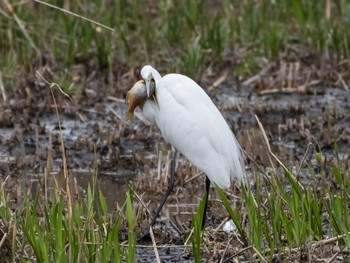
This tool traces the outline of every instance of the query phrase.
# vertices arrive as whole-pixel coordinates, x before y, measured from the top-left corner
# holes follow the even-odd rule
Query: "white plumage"
[[[177,74],[169,74],[163,77],[152,67],[148,65],[142,68],[141,75],[146,82],[147,92],[147,97],[141,107],[146,118],[157,126],[160,130],[164,139],[179,151],[194,165],[201,170],[207,175],[211,182],[215,183],[222,188],[229,188],[233,179],[242,182],[245,175],[243,158],[240,147],[236,139],[222,115],[209,97],[200,86],[191,79],[183,75]],[[151,82],[154,78],[155,84],[155,91],[152,98]]]

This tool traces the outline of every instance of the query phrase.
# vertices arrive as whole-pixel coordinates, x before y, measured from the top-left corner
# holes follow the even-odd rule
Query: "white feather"
[[[143,108],[143,113],[148,120],[156,124],[165,140],[173,146],[179,151],[194,165],[205,173],[212,182],[216,183],[220,188],[229,188],[233,179],[242,182],[245,175],[243,158],[240,147],[228,125],[222,115],[209,97],[199,85],[189,78],[183,75],[177,74],[171,74],[167,75],[162,78],[158,72],[150,66],[146,66],[142,69],[141,73],[144,79],[150,73],[155,76],[156,86],[156,97],[158,104],[153,100],[148,99]]]

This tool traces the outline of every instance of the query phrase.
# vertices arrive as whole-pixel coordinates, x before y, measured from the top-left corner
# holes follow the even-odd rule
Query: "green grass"
[[[3,195],[3,191],[0,193],[2,202],[0,209],[1,223],[10,227],[9,229],[18,229],[24,235],[14,235],[20,245],[28,246],[32,249],[26,251],[29,258],[20,253],[20,246],[18,252],[14,246],[13,259],[16,262],[34,258],[39,262],[135,262],[135,257],[136,253],[135,246],[136,239],[135,218],[130,194],[128,194],[126,201],[126,210],[116,217],[113,217],[107,206],[106,201],[100,191],[98,198],[94,197],[94,188],[89,186],[87,190],[88,194],[85,200],[81,200],[72,205],[72,219],[69,218],[67,203],[62,191],[56,189],[50,202],[43,200],[43,196],[39,194],[32,200],[25,199],[23,208],[18,208],[15,213],[9,216],[8,199]],[[120,246],[119,234],[122,222],[127,222],[128,232],[128,239],[127,246]]]
[[[349,58],[350,33],[348,29],[350,25],[350,4],[344,0],[339,0],[339,5],[332,4],[330,20],[325,15],[325,1],[305,1],[297,0],[275,1],[268,0],[228,1],[153,1],[146,4],[141,1],[94,1],[80,0],[77,4],[71,5],[69,10],[80,15],[97,21],[115,29],[115,33],[91,23],[43,5],[29,2],[16,2],[12,4],[13,14],[4,8],[4,15],[0,15],[0,38],[2,42],[0,53],[2,59],[0,63],[6,84],[15,82],[17,88],[20,75],[31,74],[43,65],[60,69],[55,71],[55,82],[72,81],[71,70],[73,65],[90,61],[96,69],[106,69],[109,75],[121,65],[125,67],[139,67],[147,63],[151,63],[169,72],[176,70],[196,78],[211,64],[220,65],[226,61],[231,61],[236,48],[245,48],[244,62],[238,61],[236,74],[242,74],[242,66],[248,73],[257,69],[253,58],[260,57],[275,58],[281,53],[292,53],[296,50],[310,49],[320,55],[326,54],[338,58]],[[52,4],[65,8],[61,1],[51,1]],[[25,30],[21,29],[15,16],[19,18]]]
[[[203,233],[202,228],[203,218],[205,210],[205,204],[207,200],[209,194],[205,193],[199,205],[196,216],[193,216],[192,221],[193,230],[192,243],[192,249],[194,258],[196,263],[201,262],[202,260],[202,253]]]
[[[236,226],[242,240],[246,240],[246,246],[251,245],[263,255],[268,262],[272,261],[277,250],[281,254],[285,253],[285,257],[289,257],[289,252],[296,248],[302,249],[304,246],[311,245],[331,237],[339,236],[341,247],[350,249],[349,236],[350,225],[348,205],[350,201],[349,191],[350,177],[349,170],[344,168],[342,162],[327,164],[332,167],[319,166],[320,170],[319,176],[310,176],[304,184],[297,181],[290,171],[286,170],[281,174],[272,174],[269,180],[262,179],[262,174],[256,173],[254,185],[254,190],[242,188],[243,199],[241,208],[233,211],[222,190],[218,189],[221,198]],[[326,168],[331,170],[326,179],[328,183],[320,184],[322,174]],[[316,175],[315,171],[310,167],[310,175]],[[316,158],[321,158],[322,153],[318,152]],[[248,220],[244,223],[246,216]]]
[[[322,152],[318,152],[315,157],[320,160],[316,167],[309,166],[309,174],[304,183],[298,182],[289,170],[278,170],[265,179],[259,171],[255,173],[254,183],[252,187],[242,186],[241,191],[242,200],[237,203],[237,207],[233,210],[222,189],[216,188],[224,206],[233,220],[237,228],[237,235],[233,240],[235,250],[239,251],[251,246],[255,251],[245,252],[245,257],[250,258],[257,250],[266,262],[272,262],[277,254],[287,262],[295,251],[301,251],[306,246],[315,246],[334,237],[340,249],[350,249],[350,218],[349,203],[350,175],[346,164],[339,160],[329,163],[323,163]],[[11,244],[13,261],[22,261],[35,259],[39,262],[135,262],[137,245],[136,241],[137,235],[141,230],[137,228],[140,218],[135,216],[133,194],[129,189],[124,206],[119,210],[117,216],[113,216],[102,193],[93,186],[87,188],[86,197],[75,200],[70,209],[67,196],[61,189],[55,189],[47,200],[40,191],[32,201],[24,196],[24,203],[11,212],[9,197],[5,195],[4,185],[0,185],[0,224]],[[205,199],[205,195],[199,205],[197,215],[193,217],[193,229],[191,251],[196,262],[201,262],[205,244],[207,250],[206,254],[211,253],[217,244],[210,244],[203,236],[206,232],[201,230]],[[127,233],[127,238],[121,246],[120,232]],[[337,156],[337,146],[335,146],[335,156]],[[26,254],[21,250],[26,246]]]
[[[233,73],[238,76],[250,76],[259,70],[259,58],[275,59],[282,54],[292,55],[309,49],[318,56],[332,58],[338,61],[350,57],[350,5],[347,0],[332,1],[332,10],[330,20],[325,15],[325,1],[286,0],[282,1],[263,0],[231,1],[151,1],[146,4],[142,1],[94,1],[80,0],[70,6],[71,11],[114,28],[115,33],[85,21],[31,1],[11,1],[12,12],[5,5],[1,5],[0,24],[0,68],[5,88],[23,88],[23,81],[33,78],[35,71],[45,66],[53,70],[52,82],[60,83],[65,88],[72,86],[73,66],[81,63],[108,75],[107,84],[112,84],[115,71],[120,68],[140,67],[147,63],[153,64],[163,72],[177,71],[198,79],[208,67],[222,66],[226,63],[236,64]],[[278,170],[265,179],[260,172],[255,172],[253,188],[242,188],[242,200],[234,210],[222,190],[217,189],[225,207],[236,225],[241,246],[234,246],[239,250],[252,245],[267,261],[273,261],[276,251],[288,258],[293,251],[329,238],[339,236],[339,247],[350,249],[349,191],[350,187],[349,168],[338,159],[337,147],[335,144],[335,163],[325,163],[321,152],[316,153],[317,167],[309,165],[308,180],[302,183],[296,181],[290,169]],[[87,189],[87,196],[71,204],[61,189],[56,189],[49,202],[41,193],[32,200],[27,200],[12,212],[9,198],[0,184],[0,221],[10,243],[13,261],[64,262],[134,262],[136,258],[137,218],[133,211],[133,194],[129,191],[125,204],[117,216],[113,216],[102,194],[93,185]],[[194,227],[192,250],[195,260],[199,262],[203,255],[203,234],[200,230],[202,203],[193,221]],[[126,247],[121,244],[120,231],[127,231]],[[69,2],[55,0],[52,4],[66,8],[63,4]],[[244,55],[235,60],[240,53],[244,49]]]

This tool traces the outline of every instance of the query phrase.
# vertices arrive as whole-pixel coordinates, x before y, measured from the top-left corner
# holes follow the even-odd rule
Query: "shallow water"
[[[127,107],[120,99],[119,102],[107,102],[90,105],[73,106],[65,101],[60,106],[61,133],[65,143],[68,169],[78,189],[85,191],[97,170],[97,184],[105,196],[110,208],[114,210],[123,205],[127,187],[125,182],[132,179],[137,193],[142,194],[145,202],[151,201],[150,210],[154,209],[166,185],[166,180],[164,174],[168,173],[168,157],[167,148],[156,128],[148,125],[140,116],[131,121],[126,121],[124,117]],[[349,93],[345,90],[333,88],[323,89],[316,89],[314,93],[277,93],[261,95],[249,87],[244,87],[238,92],[228,86],[216,90],[211,96],[236,134],[241,145],[258,163],[265,167],[278,166],[277,162],[269,157],[254,115],[258,116],[263,125],[273,151],[286,165],[295,171],[299,170],[298,165],[303,161],[316,165],[314,154],[319,144],[325,156],[332,159],[335,139],[338,143],[341,158],[349,160],[348,148],[350,143],[350,104]],[[10,122],[0,126],[0,176],[14,181],[16,186],[20,182],[30,189],[33,195],[39,189],[38,182],[42,182],[45,169],[50,169],[49,179],[55,178],[59,181],[62,162],[59,125],[53,107],[36,109],[33,105],[33,114],[25,114],[17,107],[6,112],[11,115]],[[195,212],[203,191],[204,176],[201,176],[192,193],[180,192],[177,188],[162,212],[169,218],[175,216],[182,222],[187,223]],[[192,169],[184,158],[180,157],[180,167],[187,172]],[[309,170],[300,168],[300,175],[307,178]],[[148,174],[148,178],[140,179],[142,174]],[[53,180],[48,186],[53,187]],[[308,142],[312,143],[308,149]],[[13,191],[18,192],[14,187]]]

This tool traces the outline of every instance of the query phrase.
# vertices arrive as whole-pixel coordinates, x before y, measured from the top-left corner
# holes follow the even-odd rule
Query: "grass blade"
[[[216,189],[218,192],[221,199],[222,200],[225,207],[231,218],[236,226],[239,233],[245,246],[248,246],[248,243],[246,234],[243,229],[239,221],[239,218],[233,210],[227,198],[222,189],[215,184]]]

